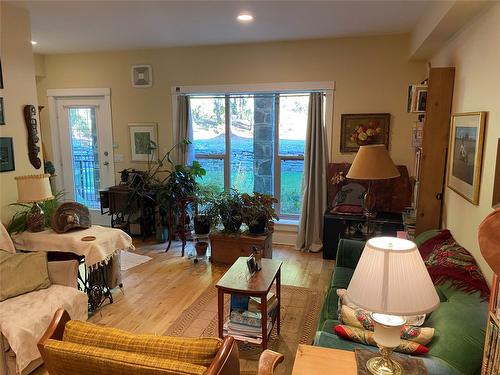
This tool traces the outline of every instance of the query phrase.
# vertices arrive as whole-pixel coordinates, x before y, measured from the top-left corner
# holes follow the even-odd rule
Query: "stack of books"
[[[261,306],[260,298],[234,294],[231,296],[230,315],[230,319],[224,323],[224,334],[232,336],[237,340],[259,344],[262,342],[262,314],[260,310]],[[267,296],[267,330],[269,335],[272,329],[273,323],[276,316],[278,302],[274,293],[269,293]]]

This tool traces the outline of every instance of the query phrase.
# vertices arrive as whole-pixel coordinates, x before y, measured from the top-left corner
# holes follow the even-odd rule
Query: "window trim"
[[[228,85],[171,86],[172,102],[172,120],[174,124],[178,124],[177,95],[198,96],[225,96],[225,108],[230,108],[229,103],[230,95],[239,94],[288,94],[310,92],[325,92],[325,125],[330,153],[330,160],[333,160],[333,109],[335,85],[335,81],[314,81],[310,82],[292,82]],[[276,95],[275,112],[274,128],[275,132],[274,143],[274,175],[273,188],[274,196],[281,198],[281,160],[304,160],[304,156],[296,155],[279,155],[279,95]],[[216,159],[224,161],[224,189],[230,188],[231,164],[230,141],[230,111],[225,110],[225,117],[225,154],[195,154],[195,159]],[[280,213],[280,202],[277,203],[277,212],[281,218],[295,220],[301,215],[284,215]],[[178,130],[176,125],[173,126],[173,139],[176,139]]]

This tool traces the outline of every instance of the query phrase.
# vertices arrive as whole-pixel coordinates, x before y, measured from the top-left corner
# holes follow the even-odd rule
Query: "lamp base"
[[[44,212],[38,203],[34,203],[31,209],[26,215],[26,222],[28,231],[33,232],[39,232],[44,230],[45,226],[45,216]]]
[[[382,356],[372,358],[367,361],[366,366],[370,373],[376,375],[403,375],[404,373],[403,369],[399,363],[391,359],[390,356],[393,350],[392,348],[379,347]]]
[[[371,190],[372,181],[369,181],[368,188],[363,198],[363,212],[364,216],[368,218],[368,219],[376,217],[376,213],[375,209],[376,203],[376,199],[375,195]]]

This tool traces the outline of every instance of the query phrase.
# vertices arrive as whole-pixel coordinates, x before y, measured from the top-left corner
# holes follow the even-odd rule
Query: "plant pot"
[[[250,234],[259,235],[266,233],[265,232],[267,221],[267,219],[264,218],[259,220],[254,223],[248,225]]]
[[[234,217],[228,218],[225,220],[223,220],[223,225],[225,230],[229,232],[238,232],[242,224],[242,218],[238,216],[239,217]]]
[[[208,245],[208,243],[203,241],[201,242],[197,242],[195,245],[197,256],[205,256],[207,251]]]
[[[207,216],[203,215],[195,215],[194,218],[194,229],[195,233],[200,235],[207,234],[210,232],[210,222]]]

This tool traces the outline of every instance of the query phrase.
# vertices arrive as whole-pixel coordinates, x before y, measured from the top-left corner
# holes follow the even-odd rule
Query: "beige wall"
[[[0,200],[1,222],[7,222],[12,214],[12,208],[7,206],[17,200],[17,191],[14,176],[43,173],[43,169],[37,170],[31,166],[28,158],[27,137],[27,132],[24,120],[23,111],[24,105],[29,104],[37,106],[37,97],[32,47],[30,43],[31,37],[30,20],[29,13],[22,8],[3,3],[1,3],[1,52],[4,89],[0,91],[0,96],[4,96],[4,105],[6,125],[0,126],[0,133],[2,137],[12,137],[15,156],[15,171],[0,173]]]
[[[39,101],[43,105],[47,105],[46,89],[94,87],[110,87],[111,91],[114,141],[118,146],[114,153],[124,155],[124,163],[116,163],[115,171],[132,166],[142,168],[144,164],[131,164],[130,157],[128,122],[157,122],[159,126],[160,149],[164,150],[172,144],[171,98],[170,90],[173,85],[189,85],[238,84],[303,81],[335,81],[337,86],[334,103],[334,161],[351,161],[353,156],[339,154],[340,113],[387,112],[392,113],[391,136],[391,153],[395,161],[400,164],[412,165],[412,152],[410,148],[411,127],[415,117],[406,113],[406,95],[408,83],[421,81],[425,75],[425,65],[420,62],[408,62],[408,35],[378,37],[351,38],[201,47],[173,48],[117,52],[56,55],[45,56],[45,77],[37,77]],[[137,89],[131,87],[130,69],[133,64],[152,64],[154,83],[152,88]],[[44,144],[51,150],[48,115],[47,110],[42,115],[42,126],[44,133]]]
[[[500,50],[499,46],[500,36],[500,3],[478,16],[432,58],[432,66],[456,66],[455,85],[453,103],[453,112],[488,111],[487,115],[479,206],[473,205],[448,188],[446,189],[445,198],[444,221],[443,226],[449,228],[458,242],[473,253],[490,283],[492,272],[480,254],[477,238],[477,229],[482,220],[492,211],[492,199],[496,157],[497,141],[500,137]]]

